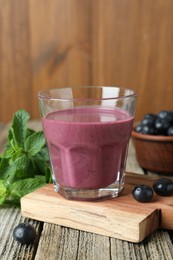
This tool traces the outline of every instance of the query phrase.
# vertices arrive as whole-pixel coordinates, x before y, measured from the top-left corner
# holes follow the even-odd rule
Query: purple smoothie
[[[96,189],[106,187],[120,180],[124,172],[126,158],[126,154],[130,135],[132,130],[133,121],[133,117],[129,115],[126,111],[118,109],[117,110],[98,108],[73,108],[75,109],[70,109],[52,112],[47,114],[45,118],[42,119],[44,134],[45,134],[50,156],[51,162],[53,169],[54,176],[59,186],[77,189]]]

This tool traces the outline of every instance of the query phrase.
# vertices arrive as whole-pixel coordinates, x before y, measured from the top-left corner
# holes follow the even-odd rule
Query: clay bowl
[[[159,174],[173,175],[173,136],[161,136],[147,135],[138,133],[133,130],[132,133],[132,139],[135,147],[137,160],[139,164],[144,170],[148,170]]]

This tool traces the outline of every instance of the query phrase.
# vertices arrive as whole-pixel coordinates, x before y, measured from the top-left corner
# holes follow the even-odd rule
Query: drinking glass
[[[125,178],[125,167],[129,141],[133,125],[136,102],[136,94],[134,90],[111,86],[84,86],[82,87],[73,87],[49,89],[38,93],[39,105],[42,121],[43,130],[47,144],[53,176],[54,190],[59,193],[67,199],[93,201],[117,197],[123,189]]]

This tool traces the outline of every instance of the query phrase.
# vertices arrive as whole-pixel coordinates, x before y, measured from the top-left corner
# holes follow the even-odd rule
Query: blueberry
[[[146,114],[141,122],[142,125],[154,125],[155,121],[157,117],[156,115],[152,114]]]
[[[144,125],[141,130],[142,135],[143,134],[154,135],[155,134],[155,130],[154,126],[152,126]]]
[[[154,135],[156,131],[154,127],[154,126],[151,125],[151,126],[139,124],[139,125],[136,126],[134,130],[139,133],[145,134]]]
[[[34,242],[34,241],[36,237],[36,232],[33,226],[29,224],[23,223],[22,223],[18,225],[14,228],[13,233],[13,238],[18,242],[22,244],[24,244],[28,245],[33,242]]]
[[[134,130],[139,133],[141,132],[143,127],[142,124],[138,124],[135,128]]]
[[[153,120],[155,120],[157,116],[155,114],[149,113],[147,114],[145,114],[144,118],[149,118]]]
[[[157,114],[153,114],[151,113],[145,114],[144,118],[141,121],[135,128],[134,130],[139,133],[151,135],[160,135],[167,136],[165,135],[173,136],[173,128],[172,130],[173,124],[173,111],[162,110]]]
[[[154,124],[156,130],[159,135],[167,135],[167,131],[168,129],[171,125],[170,121],[165,118],[164,119],[158,118],[157,118],[155,122],[155,126]]]
[[[133,196],[135,200],[137,200],[139,202],[149,202],[153,197],[153,191],[151,187],[146,185],[140,184],[142,185],[137,185],[133,188],[132,193]]]
[[[165,119],[171,122],[173,121],[173,115],[172,111],[163,110],[161,111],[157,114],[157,117],[161,119]]]
[[[173,121],[173,110],[171,111],[169,111],[169,113]]]
[[[172,126],[168,128],[167,133],[168,136],[173,136],[173,126]]]
[[[146,126],[154,125],[155,120],[154,120],[150,118],[144,118],[141,122],[142,125],[148,125]]]
[[[155,192],[157,194],[161,196],[168,196],[173,195],[173,181],[169,180],[171,179],[166,178],[162,178],[158,180],[153,184],[153,189]]]

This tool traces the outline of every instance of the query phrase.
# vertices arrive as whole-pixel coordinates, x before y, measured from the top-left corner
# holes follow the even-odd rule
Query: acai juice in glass
[[[54,190],[59,193],[67,199],[93,201],[117,197],[123,188],[125,179],[125,169],[128,146],[133,125],[136,100],[136,94],[133,90],[116,87],[92,87],[73,87],[52,89],[45,91],[40,91],[38,95],[43,129],[46,140],[50,158],[52,170],[54,186]]]

